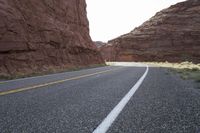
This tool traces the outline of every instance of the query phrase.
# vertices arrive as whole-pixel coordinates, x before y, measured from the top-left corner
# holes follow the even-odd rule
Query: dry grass
[[[200,64],[195,64],[191,62],[174,63],[164,62],[146,62],[144,63],[148,64],[152,66],[161,67],[170,68],[173,72],[177,72],[183,79],[191,79],[195,80],[195,81],[200,83]]]

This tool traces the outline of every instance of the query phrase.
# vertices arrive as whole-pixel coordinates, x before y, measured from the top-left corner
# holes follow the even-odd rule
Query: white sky
[[[90,27],[90,34],[93,40],[96,41],[102,41],[107,42],[107,41],[115,38],[121,35],[129,32],[153,16],[157,12],[172,5],[185,0],[86,0],[87,4],[87,10]]]

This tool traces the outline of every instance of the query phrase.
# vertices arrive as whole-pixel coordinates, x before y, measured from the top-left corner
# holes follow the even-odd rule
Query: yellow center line
[[[83,78],[88,77],[99,74],[105,73],[110,71],[117,70],[115,69],[109,69],[111,70],[107,70],[99,72],[88,74],[79,76],[66,79],[55,81],[42,84],[32,86],[21,88],[14,89],[6,91],[4,91],[0,92],[0,96],[6,95],[10,94],[15,93],[26,91],[34,89],[37,89],[43,87],[52,85],[62,83],[68,81],[75,80]]]

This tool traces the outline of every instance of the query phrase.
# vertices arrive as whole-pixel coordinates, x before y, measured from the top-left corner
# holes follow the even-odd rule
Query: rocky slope
[[[86,15],[86,5],[85,0],[16,0],[0,0],[0,61],[0,73],[5,75],[27,74],[35,72],[49,71],[50,69],[54,70],[58,70],[66,68],[70,68],[78,66],[83,66],[95,64],[104,63],[100,55],[92,41],[89,35],[89,27],[88,21]]]
[[[108,45],[101,47],[102,54],[106,60],[123,61],[163,61],[176,62],[187,61],[200,62],[200,0],[187,0],[189,1],[182,2],[172,6],[159,12],[153,17],[149,20],[129,33],[121,36],[115,39],[108,42]]]
[[[103,47],[101,46],[106,45],[106,43],[101,41],[95,41],[94,43],[97,47],[98,48]]]

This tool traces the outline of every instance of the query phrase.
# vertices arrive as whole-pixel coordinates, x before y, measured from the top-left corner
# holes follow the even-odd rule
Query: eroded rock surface
[[[108,42],[108,44],[100,48],[103,56],[106,60],[115,61],[161,61],[178,62],[187,61],[200,62],[200,0],[187,0],[189,1],[182,2],[172,6],[159,12],[153,17],[149,20],[129,33],[121,36],[115,39]]]
[[[94,43],[97,47],[98,48],[103,47],[101,46],[106,45],[106,43],[101,41],[95,41]]]
[[[50,69],[57,70],[65,68],[70,68],[78,66],[83,66],[95,64],[104,63],[100,55],[92,41],[89,35],[89,26],[86,14],[86,5],[85,0],[0,0],[0,69],[0,74],[16,74],[23,73],[27,74],[29,73],[47,71]]]

